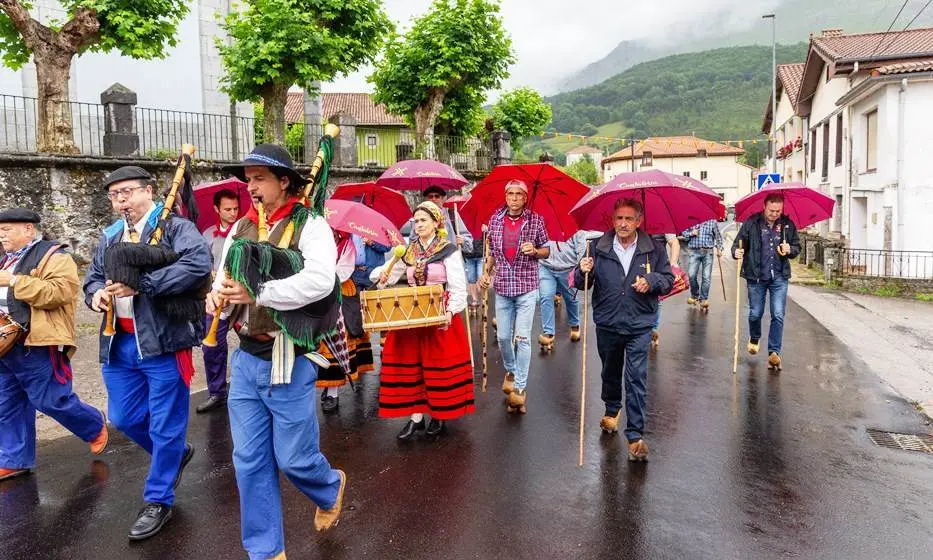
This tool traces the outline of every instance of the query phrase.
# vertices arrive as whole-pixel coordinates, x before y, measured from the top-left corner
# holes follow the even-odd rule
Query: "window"
[[[843,153],[843,118],[841,114],[838,114],[836,120],[835,156],[835,165],[838,166],[842,165]]]
[[[708,175],[707,171],[701,171],[700,174],[700,180],[706,180],[708,176]]]
[[[689,171],[685,171],[681,174],[684,176],[689,178],[690,177],[690,173]]]
[[[374,134],[366,134],[366,144],[368,148],[373,149],[377,147],[378,141],[378,136]]]
[[[697,157],[700,158],[704,158],[708,157],[708,153],[706,149],[698,149]]]
[[[644,151],[642,157],[642,161],[641,165],[644,166],[652,166],[652,152],[650,151]]]
[[[876,170],[877,162],[877,138],[878,128],[877,109],[865,115],[866,147],[866,163],[865,170],[871,172]]]
[[[830,126],[829,121],[823,122],[822,131],[823,139],[822,146],[822,154],[821,177],[823,181],[827,180],[828,176],[829,152],[829,145]]]
[[[815,128],[811,130],[810,149],[810,172],[815,172],[816,168],[816,148],[817,132]]]

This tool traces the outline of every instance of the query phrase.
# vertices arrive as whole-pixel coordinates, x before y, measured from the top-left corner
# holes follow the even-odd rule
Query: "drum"
[[[0,359],[25,336],[25,329],[8,314],[0,311]]]
[[[368,290],[360,292],[363,321],[363,327],[366,332],[388,331],[442,325],[447,323],[444,288],[441,284],[423,286],[387,288],[379,290]]]

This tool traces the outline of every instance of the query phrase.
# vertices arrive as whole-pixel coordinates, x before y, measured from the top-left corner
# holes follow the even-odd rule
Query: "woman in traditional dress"
[[[456,245],[447,240],[442,210],[432,202],[426,201],[417,206],[413,213],[416,239],[410,243],[404,255],[390,271],[387,264],[372,270],[371,279],[382,287],[396,283],[404,274],[410,286],[445,285],[447,324],[389,331],[382,346],[379,400],[379,416],[386,418],[409,416],[409,420],[397,437],[402,440],[410,439],[417,431],[425,430],[425,413],[431,416],[426,432],[430,436],[444,432],[446,421],[474,412],[473,370],[466,330],[459,314],[466,306],[467,298],[465,272],[461,254]]]
[[[341,283],[342,302],[341,309],[346,330],[349,371],[345,371],[328,347],[322,342],[319,352],[329,360],[329,367],[320,371],[316,385],[324,389],[321,396],[323,413],[331,413],[337,410],[339,403],[338,391],[349,381],[356,382],[360,375],[374,369],[372,350],[368,335],[363,331],[360,298],[357,288],[351,277],[355,269],[356,257],[356,246],[350,236],[335,231],[334,235],[338,253],[337,266],[337,275]]]

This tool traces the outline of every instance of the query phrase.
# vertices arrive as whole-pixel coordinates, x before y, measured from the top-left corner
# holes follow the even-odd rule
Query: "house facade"
[[[589,156],[597,170],[601,170],[601,166],[603,157],[602,151],[598,148],[586,145],[581,145],[569,150],[566,154],[566,165],[571,165],[583,159],[587,155]]]
[[[728,207],[741,197],[751,192],[755,170],[739,161],[745,149],[691,136],[670,137],[651,137],[638,142],[607,157],[602,160],[603,179],[608,182],[619,173],[656,169],[697,179],[718,193]]]

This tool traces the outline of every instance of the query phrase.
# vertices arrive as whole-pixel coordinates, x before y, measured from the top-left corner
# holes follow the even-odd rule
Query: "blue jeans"
[[[540,284],[539,288],[542,325],[542,331],[546,334],[555,335],[555,311],[554,296],[559,292],[562,297],[568,313],[568,322],[571,327],[578,327],[580,323],[578,303],[576,297],[576,290],[572,290],[569,286],[569,272],[554,272],[539,262],[539,274]]]
[[[770,293],[770,324],[768,340],[768,353],[774,352],[780,354],[782,346],[783,330],[788,284],[786,279],[781,278],[762,282],[748,280],[747,284],[749,304],[749,335],[751,340],[757,340],[761,339],[762,321],[766,296]]]
[[[184,454],[189,411],[189,388],[182,378],[175,355],[169,353],[143,359],[139,358],[135,335],[117,331],[111,346],[109,364],[102,364],[102,374],[108,393],[109,418],[117,428],[152,456],[144,492],[144,501],[170,505],[174,503],[174,484]]]
[[[646,410],[647,355],[651,337],[650,331],[639,335],[624,335],[610,330],[597,327],[596,332],[598,353],[602,362],[602,388],[601,397],[605,404],[606,416],[613,416],[622,408],[623,382],[627,425],[624,433],[629,443],[643,438]]]
[[[473,284],[477,282],[482,273],[483,258],[468,258],[464,259],[464,263],[466,279],[468,284]]]
[[[497,325],[497,338],[504,365],[506,372],[513,373],[515,378],[514,382],[516,390],[524,390],[527,384],[531,353],[530,339],[534,316],[535,306],[538,299],[538,289],[518,296],[509,297],[496,294],[495,301]]]
[[[296,487],[321,509],[330,509],[335,505],[340,484],[339,474],[331,466],[320,450],[318,421],[315,408],[315,384],[317,377],[317,367],[305,357],[295,357],[291,384],[270,386],[272,363],[236,348],[231,361],[232,374],[228,400],[228,409],[234,446],[233,459],[240,498],[242,542],[251,560],[264,560],[275,556],[284,550],[284,527],[279,475],[280,469]]]
[[[708,300],[711,282],[714,254],[714,249],[695,249],[690,251],[688,269],[691,297],[701,301]],[[702,277],[698,276],[702,265]]]
[[[36,410],[51,417],[84,441],[91,442],[103,429],[103,416],[101,412],[81,401],[73,392],[71,380],[63,384],[55,379],[52,360],[49,347],[26,347],[21,343],[14,346],[0,361],[0,468],[20,469],[35,467],[36,445]]]

